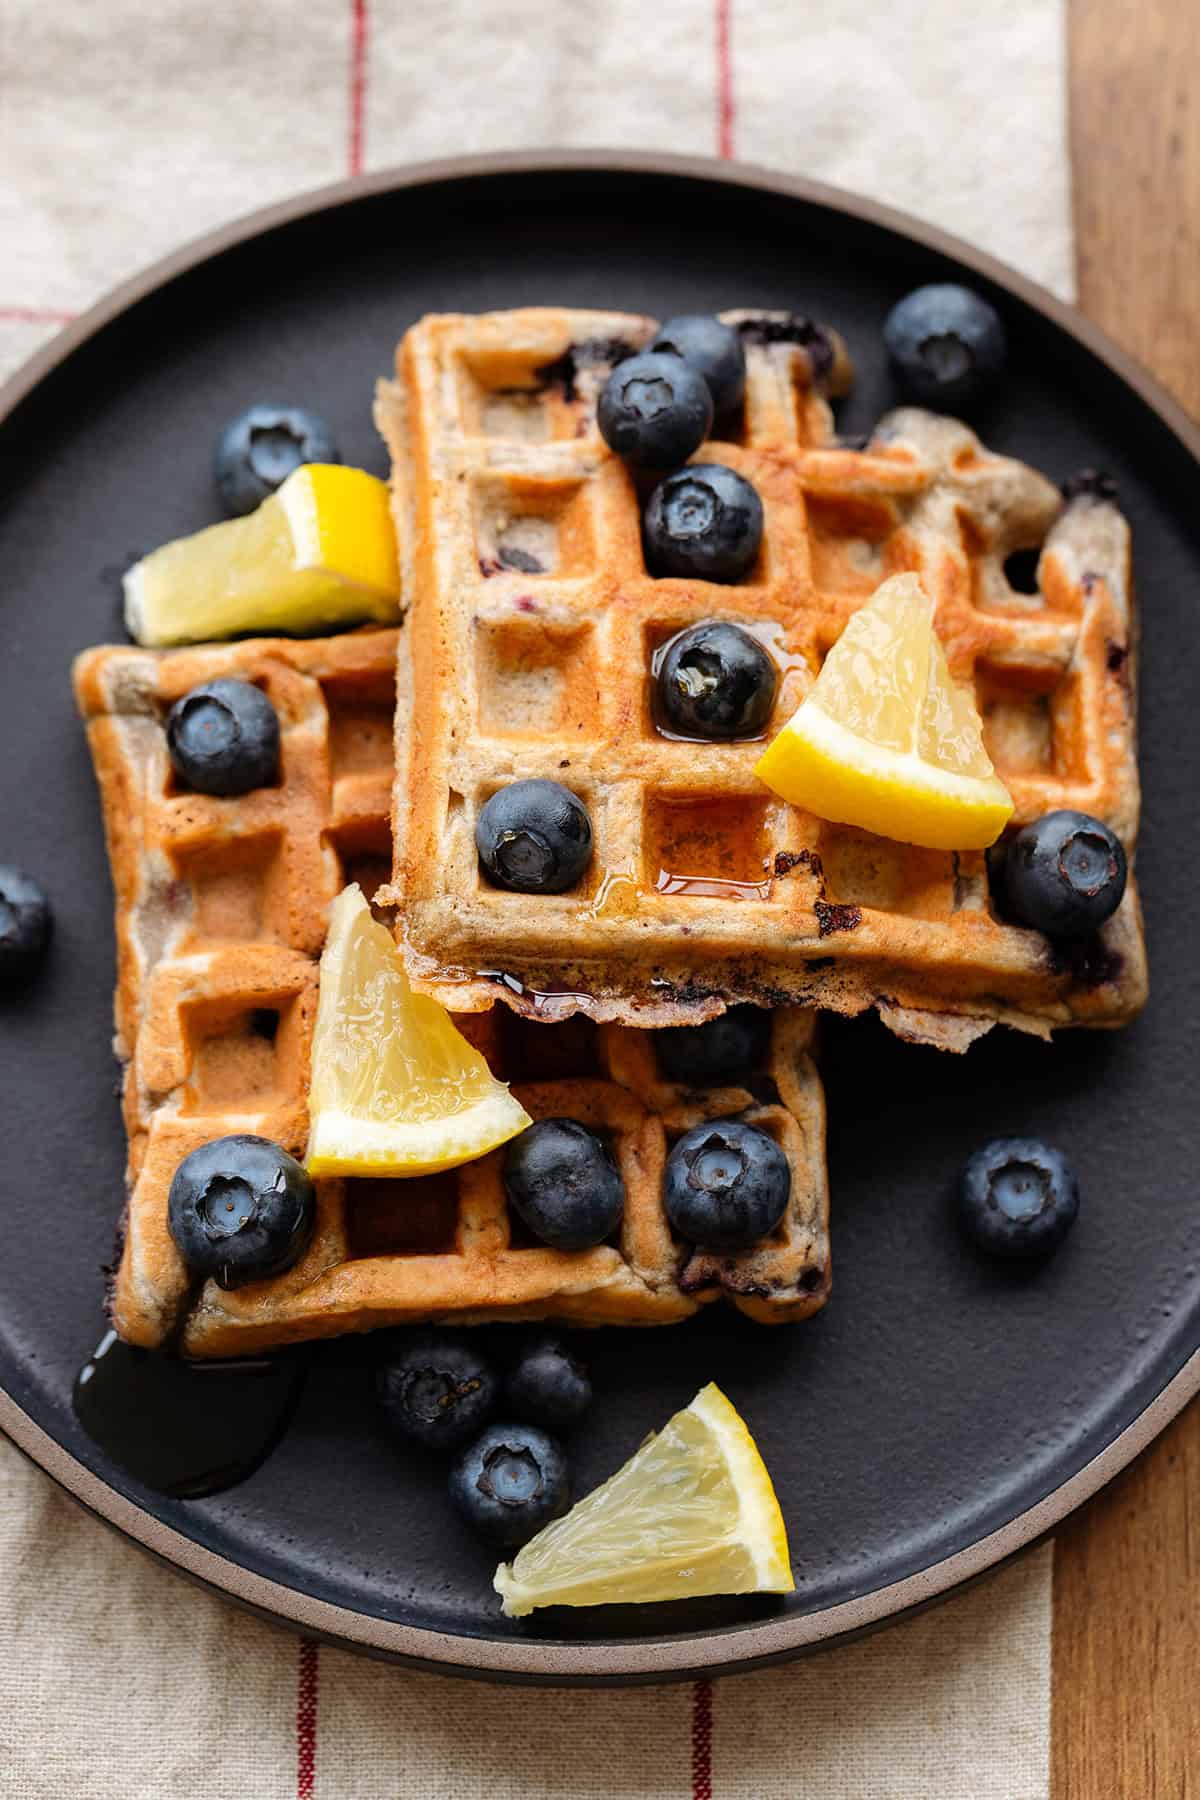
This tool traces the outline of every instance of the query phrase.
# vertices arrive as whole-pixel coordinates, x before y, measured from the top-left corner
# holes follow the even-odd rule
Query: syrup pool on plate
[[[104,1454],[142,1484],[174,1498],[200,1498],[229,1488],[252,1474],[276,1446],[290,1421],[303,1379],[303,1364],[296,1356],[202,1363],[128,1345],[109,1329],[77,1376],[73,1392],[74,1409],[83,1429]]]

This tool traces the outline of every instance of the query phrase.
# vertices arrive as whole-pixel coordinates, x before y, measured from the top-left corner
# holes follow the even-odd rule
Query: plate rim
[[[1006,1524],[948,1557],[873,1592],[817,1611],[672,1638],[602,1642],[565,1642],[477,1637],[399,1623],[330,1602],[243,1567],[159,1521],[87,1468],[0,1387],[0,1432],[87,1510],[178,1571],[235,1601],[296,1630],[364,1653],[462,1675],[552,1685],[670,1681],[738,1672],[839,1643],[929,1605],[1033,1545],[1128,1465],[1200,1390],[1199,1348],[1125,1428],[1071,1477]],[[340,180],[275,201],[198,235],[118,284],[26,360],[0,387],[0,426],[75,351],[143,300],[220,254],[283,226],[375,196],[443,182],[518,175],[586,172],[665,175],[777,194],[883,228],[939,256],[959,262],[1039,313],[1094,354],[1158,416],[1192,458],[1200,464],[1200,428],[1151,374],[1071,305],[997,257],[899,209],[821,182],[747,163],[693,155],[600,148],[548,149],[475,154],[410,163]]]
[[[845,1642],[925,1608],[1033,1547],[1140,1454],[1200,1389],[1200,1354],[1198,1350],[1129,1426],[1072,1477],[1013,1520],[951,1556],[867,1594],[818,1611],[675,1638],[582,1643],[477,1637],[402,1624],[329,1602],[241,1566],[161,1522],[77,1461],[0,1388],[0,1431],[87,1511],[179,1572],[251,1610],[308,1636],[355,1651],[440,1672],[538,1685],[624,1685],[671,1682],[744,1672]]]

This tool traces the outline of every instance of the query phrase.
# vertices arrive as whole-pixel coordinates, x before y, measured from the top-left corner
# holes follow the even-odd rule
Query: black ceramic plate
[[[53,893],[59,930],[44,980],[0,1007],[4,1105],[0,1424],[87,1505],[178,1566],[281,1618],[379,1652],[520,1678],[627,1679],[744,1665],[856,1631],[943,1592],[1039,1534],[1123,1464],[1200,1384],[1200,1228],[1195,1175],[1200,761],[1194,652],[1200,548],[1196,438],[1163,395],[1064,307],[963,247],[862,202],[749,170],[656,158],[578,157],[462,163],[366,180],[273,211],[200,244],[110,300],[16,378],[1,425],[0,854],[37,870]],[[747,1417],[776,1480],[796,1560],[795,1598],[545,1615],[516,1627],[502,1620],[490,1588],[492,1559],[451,1516],[435,1466],[399,1456],[379,1434],[368,1391],[369,1339],[316,1351],[294,1421],[277,1450],[245,1484],[204,1501],[168,1501],[132,1482],[85,1438],[71,1413],[71,1380],[100,1333],[102,1279],[120,1203],[124,1152],[110,1051],[111,903],[96,795],[67,680],[72,655],[119,633],[116,577],[135,553],[212,520],[210,446],[223,420],[255,398],[295,398],[331,420],[348,460],[384,471],[369,400],[401,331],[424,312],[550,303],[667,313],[738,305],[802,308],[842,329],[860,372],[842,429],[864,430],[894,399],[879,343],[886,308],[917,281],[970,279],[999,305],[1011,334],[1011,375],[979,424],[989,442],[1061,478],[1086,465],[1114,473],[1134,528],[1142,614],[1145,828],[1139,859],[1154,992],[1146,1014],[1122,1033],[1065,1033],[1049,1048],[999,1030],[961,1059],[899,1044],[871,1020],[830,1024],[826,1038],[835,1281],[832,1303],[810,1323],[770,1331],[715,1312],[676,1330],[600,1334],[589,1344],[599,1401],[577,1447],[578,1486],[591,1487],[708,1378],[718,1379]],[[1077,1230],[1049,1267],[1018,1276],[983,1262],[960,1243],[947,1207],[954,1172],[982,1139],[1019,1130],[1060,1143],[1079,1167],[1085,1200]]]

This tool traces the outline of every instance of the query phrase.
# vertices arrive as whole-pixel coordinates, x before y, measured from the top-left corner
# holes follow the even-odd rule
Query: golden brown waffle
[[[965,425],[910,408],[888,415],[864,450],[837,443],[824,393],[846,381],[846,357],[834,335],[782,315],[725,314],[747,344],[747,401],[739,432],[696,453],[736,468],[756,486],[765,506],[764,548],[749,582],[736,586],[649,577],[642,558],[636,481],[598,436],[594,401],[615,359],[648,341],[653,321],[620,315],[533,310],[424,319],[399,346],[396,381],[380,387],[376,415],[390,447],[409,616],[400,654],[394,888],[411,973],[457,1011],[505,1003],[545,1019],[582,1011],[598,1019],[647,1024],[708,1017],[732,1000],[878,1010],[901,1035],[960,1049],[998,1020],[1044,1036],[1057,1024],[1121,1024],[1145,998],[1144,944],[1135,886],[1087,953],[1057,954],[1041,934],[1003,923],[990,903],[982,854],[923,851],[819,820],[779,801],[752,774],[761,743],[685,744],[656,730],[650,704],[654,652],[681,627],[712,616],[738,621],[768,643],[785,669],[769,737],[794,709],[846,620],[887,574],[913,568],[927,585],[954,675],[975,685],[990,752],[1016,803],[1015,825],[1062,805],[1097,814],[1134,850],[1139,807],[1134,732],[1134,636],[1127,524],[1095,488],[1070,501],[1027,466],[988,453]],[[576,891],[537,898],[498,891],[479,873],[472,834],[480,806],[499,785],[537,775],[566,783],[589,807],[597,850]],[[1012,552],[1041,547],[1036,594],[1014,590],[1004,570]],[[406,720],[416,702],[421,728],[409,737]]]
[[[672,1323],[721,1295],[762,1321],[804,1316],[824,1303],[829,1277],[823,1095],[810,1055],[813,1015],[785,1011],[774,1016],[769,1054],[746,1088],[694,1091],[661,1081],[647,1034],[583,1021],[544,1027],[498,1012],[463,1023],[534,1117],[568,1114],[609,1133],[625,1179],[628,1204],[619,1242],[568,1255],[529,1241],[509,1219],[496,1154],[454,1173],[406,1181],[319,1180],[315,1237],[301,1262],[286,1274],[234,1292],[192,1283],[167,1228],[168,1189],[179,1160],[202,1143],[231,1132],[258,1132],[302,1156],[306,1139],[309,1056],[328,903],[349,879],[371,891],[388,867],[396,633],[372,631],[312,642],[256,641],[163,654],[114,648],[89,651],[76,664],[76,689],[100,783],[117,905],[117,1053],[126,1064],[124,1103],[129,1143],[129,1202],[112,1303],[115,1326],[128,1341],[151,1346],[174,1341],[190,1356],[226,1356],[299,1340],[421,1319],[549,1318],[585,1323]],[[738,1113],[778,1140],[793,1172],[789,1211],[774,1237],[750,1252],[713,1258],[690,1253],[671,1236],[660,1201],[662,1166],[672,1138],[705,1119]],[[177,791],[162,726],[169,706],[195,684],[224,674],[263,686],[282,720],[280,784],[232,800]]]

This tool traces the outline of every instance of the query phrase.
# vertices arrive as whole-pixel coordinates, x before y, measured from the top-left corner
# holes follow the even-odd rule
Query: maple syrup
[[[476,978],[499,983],[523,1002],[522,1010],[528,1009],[531,1014],[546,1023],[571,1016],[580,1007],[586,1008],[595,998],[591,993],[567,988],[542,990],[529,987],[516,976],[506,971],[483,969],[476,972]]]
[[[621,910],[628,910],[631,900],[635,905],[640,892],[637,878],[629,870],[607,870],[602,872],[596,892],[587,906],[581,909],[578,915],[580,921],[589,921],[597,919],[605,912],[611,899],[619,895],[623,902]]]
[[[109,1458],[142,1484],[174,1498],[199,1498],[228,1489],[253,1473],[278,1444],[293,1414],[303,1377],[303,1363],[294,1356],[205,1364],[128,1345],[109,1329],[77,1376],[73,1392],[74,1411],[87,1435]]]
[[[646,817],[646,873],[654,872],[654,892],[663,896],[759,902],[770,900],[772,882],[767,840],[765,803],[749,797],[707,796],[672,796],[659,794],[648,803]]]
[[[743,881],[714,877],[677,874],[660,868],[655,883],[655,891],[661,894],[672,896],[758,901],[770,900],[772,882],[767,878],[760,882]]]

